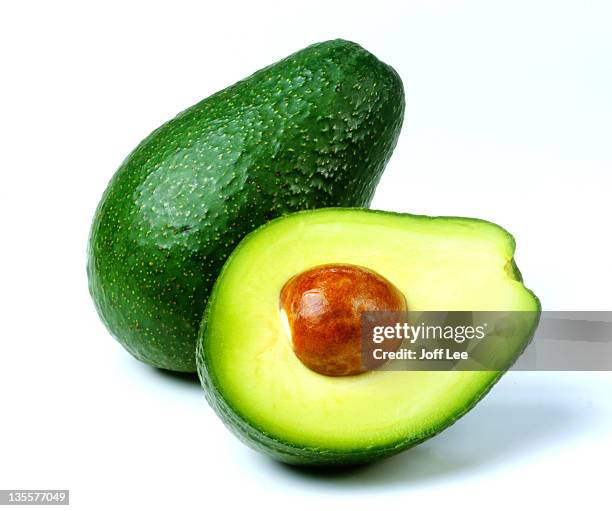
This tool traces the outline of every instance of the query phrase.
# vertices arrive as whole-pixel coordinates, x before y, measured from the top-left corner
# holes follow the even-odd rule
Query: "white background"
[[[609,470],[612,451],[612,374],[600,373],[511,373],[464,419],[432,440],[390,460],[355,471],[322,474],[288,468],[268,460],[239,443],[207,407],[197,381],[173,377],[134,361],[108,334],[97,318],[86,287],[85,248],[93,211],[109,179],[127,153],[155,127],[198,100],[311,43],[337,37],[353,39],[399,70],[407,95],[406,119],[399,144],[382,180],[373,205],[380,209],[481,217],[500,223],[516,235],[518,262],[528,286],[535,290],[547,310],[612,310],[612,283],[610,230],[612,153],[612,10],[610,2],[481,1],[351,2],[310,0],[306,2],[99,2],[4,2],[0,8],[1,221],[0,282],[0,488],[70,488],[73,509],[213,509],[223,503],[266,509],[369,509],[387,505],[409,509],[570,507],[609,508]]]

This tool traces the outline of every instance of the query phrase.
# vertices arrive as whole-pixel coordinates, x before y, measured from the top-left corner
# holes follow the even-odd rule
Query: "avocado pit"
[[[372,270],[351,264],[330,264],[312,268],[294,276],[283,287],[280,294],[280,307],[286,316],[294,354],[310,369],[326,376],[343,376],[360,374],[368,370],[362,359],[361,338],[361,313],[372,311],[406,311],[406,301],[404,296],[391,282]]]

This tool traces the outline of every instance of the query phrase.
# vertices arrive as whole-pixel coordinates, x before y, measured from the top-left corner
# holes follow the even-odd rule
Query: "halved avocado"
[[[326,376],[308,369],[295,354],[278,305],[282,288],[290,279],[308,269],[331,264],[354,265],[380,275],[403,293],[408,309],[426,311],[534,311],[531,322],[513,333],[516,350],[506,356],[508,368],[530,340],[538,323],[539,300],[523,284],[513,259],[515,243],[511,235],[499,226],[482,220],[447,217],[430,217],[355,209],[331,208],[293,214],[270,222],[247,236],[232,253],[214,287],[200,331],[197,356],[198,371],[209,402],[231,430],[248,445],[286,463],[319,465],[352,464],[367,462],[399,452],[440,432],[473,407],[503,374],[503,370],[463,371],[368,371],[354,376]]]

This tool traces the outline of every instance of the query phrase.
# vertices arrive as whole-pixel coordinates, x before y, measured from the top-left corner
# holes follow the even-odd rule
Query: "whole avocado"
[[[90,292],[102,321],[117,340],[137,359],[156,367],[185,372],[196,372],[195,346],[202,315],[212,286],[230,252],[246,234],[273,218],[295,211],[331,206],[368,206],[380,177],[395,146],[402,123],[405,103],[402,83],[396,72],[357,44],[342,40],[331,40],[308,47],[197,103],[151,133],[124,161],[108,185],[95,214],[89,240],[87,268]]]

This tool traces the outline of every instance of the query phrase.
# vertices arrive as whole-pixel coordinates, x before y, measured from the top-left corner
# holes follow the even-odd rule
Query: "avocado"
[[[299,212],[272,221],[245,237],[227,260],[214,287],[206,309],[197,347],[198,372],[208,401],[228,427],[246,444],[284,463],[308,465],[360,464],[395,454],[441,432],[473,407],[491,388],[531,340],[539,319],[540,301],[523,284],[513,258],[515,245],[512,236],[499,226],[482,220],[448,217],[430,217],[351,208],[325,208],[320,210]],[[361,310],[401,310],[405,306],[410,311],[525,311],[528,317],[502,332],[512,349],[500,352],[495,370],[365,370],[335,344],[337,333],[351,332],[338,290],[342,293],[363,293],[367,301],[381,307]],[[333,320],[328,346],[335,358],[325,360],[320,327]],[[302,338],[313,337],[312,345],[296,344],[294,327],[306,316]],[[339,305],[319,323],[310,320],[331,303]],[[329,286],[337,295],[321,295],[320,286]],[[313,356],[323,363],[318,367],[311,363]]]
[[[89,289],[101,319],[112,334],[137,359],[160,368],[195,373],[195,346],[199,324],[212,286],[228,255],[244,235],[271,219],[290,212],[326,206],[369,206],[374,189],[396,144],[405,111],[402,82],[395,71],[355,43],[340,40],[314,44],[199,102],[153,132],[126,158],[110,182],[95,213],[88,248]]]

